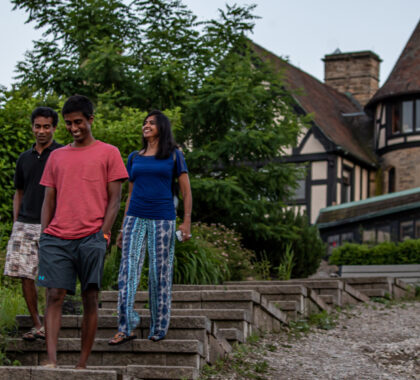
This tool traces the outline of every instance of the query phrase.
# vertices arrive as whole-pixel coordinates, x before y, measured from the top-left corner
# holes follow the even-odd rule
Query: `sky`
[[[254,33],[249,37],[255,42],[278,56],[288,57],[289,62],[322,81],[324,77],[324,68],[322,60],[325,54],[330,54],[338,48],[343,52],[370,50],[378,54],[382,60],[380,74],[380,83],[383,84],[392,69],[420,18],[420,0],[263,0],[251,1],[237,0],[228,4],[258,4],[255,13],[262,18],[255,21]],[[33,29],[32,24],[25,24],[27,16],[21,11],[12,11],[12,6],[9,0],[0,0],[0,51],[2,52],[0,62],[0,85],[9,87],[13,80],[16,63],[24,58],[24,52],[32,48],[32,41],[41,38],[41,31]],[[182,0],[201,20],[217,17],[217,8],[225,8],[226,0]]]

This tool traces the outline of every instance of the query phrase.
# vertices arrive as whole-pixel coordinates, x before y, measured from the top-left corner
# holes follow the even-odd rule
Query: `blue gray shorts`
[[[107,242],[101,230],[99,232],[80,239],[68,240],[62,239],[48,234],[42,233],[39,243],[39,265],[37,281],[37,285],[49,288],[66,289],[69,294],[75,295],[77,276],[81,283],[82,292],[92,286],[100,290],[107,244]]]

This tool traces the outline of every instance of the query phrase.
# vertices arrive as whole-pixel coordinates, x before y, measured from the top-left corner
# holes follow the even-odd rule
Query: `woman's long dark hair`
[[[159,141],[158,146],[158,150],[155,157],[158,159],[167,159],[178,146],[175,141],[172,132],[171,128],[171,124],[167,116],[158,110],[152,110],[146,117],[143,122],[143,126],[147,119],[151,116],[155,116],[157,126]],[[147,140],[143,137],[142,141],[143,143],[143,150],[146,151],[148,144]]]

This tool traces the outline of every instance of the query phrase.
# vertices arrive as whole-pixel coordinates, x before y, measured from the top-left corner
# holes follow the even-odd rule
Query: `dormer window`
[[[420,99],[414,100],[408,100],[400,102],[395,103],[391,105],[391,134],[407,134],[416,132],[420,132]]]

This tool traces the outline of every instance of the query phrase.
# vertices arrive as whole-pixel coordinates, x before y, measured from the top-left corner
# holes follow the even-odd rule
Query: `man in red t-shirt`
[[[93,120],[93,106],[89,99],[83,96],[76,95],[69,98],[63,106],[62,113],[67,129],[73,137],[73,143],[51,153],[40,183],[46,187],[44,201],[41,214],[41,228],[42,234],[40,239],[38,285],[48,287],[47,306],[45,316],[46,337],[48,360],[45,366],[56,367],[57,363],[56,353],[61,317],[61,309],[66,293],[75,294],[77,276],[81,283],[84,314],[83,318],[81,342],[81,355],[75,368],[86,368],[86,363],[91,351],[96,334],[98,313],[98,293],[101,283],[106,248],[110,240],[111,229],[119,209],[122,182],[129,178],[118,148],[95,139],[92,134],[91,127]]]

